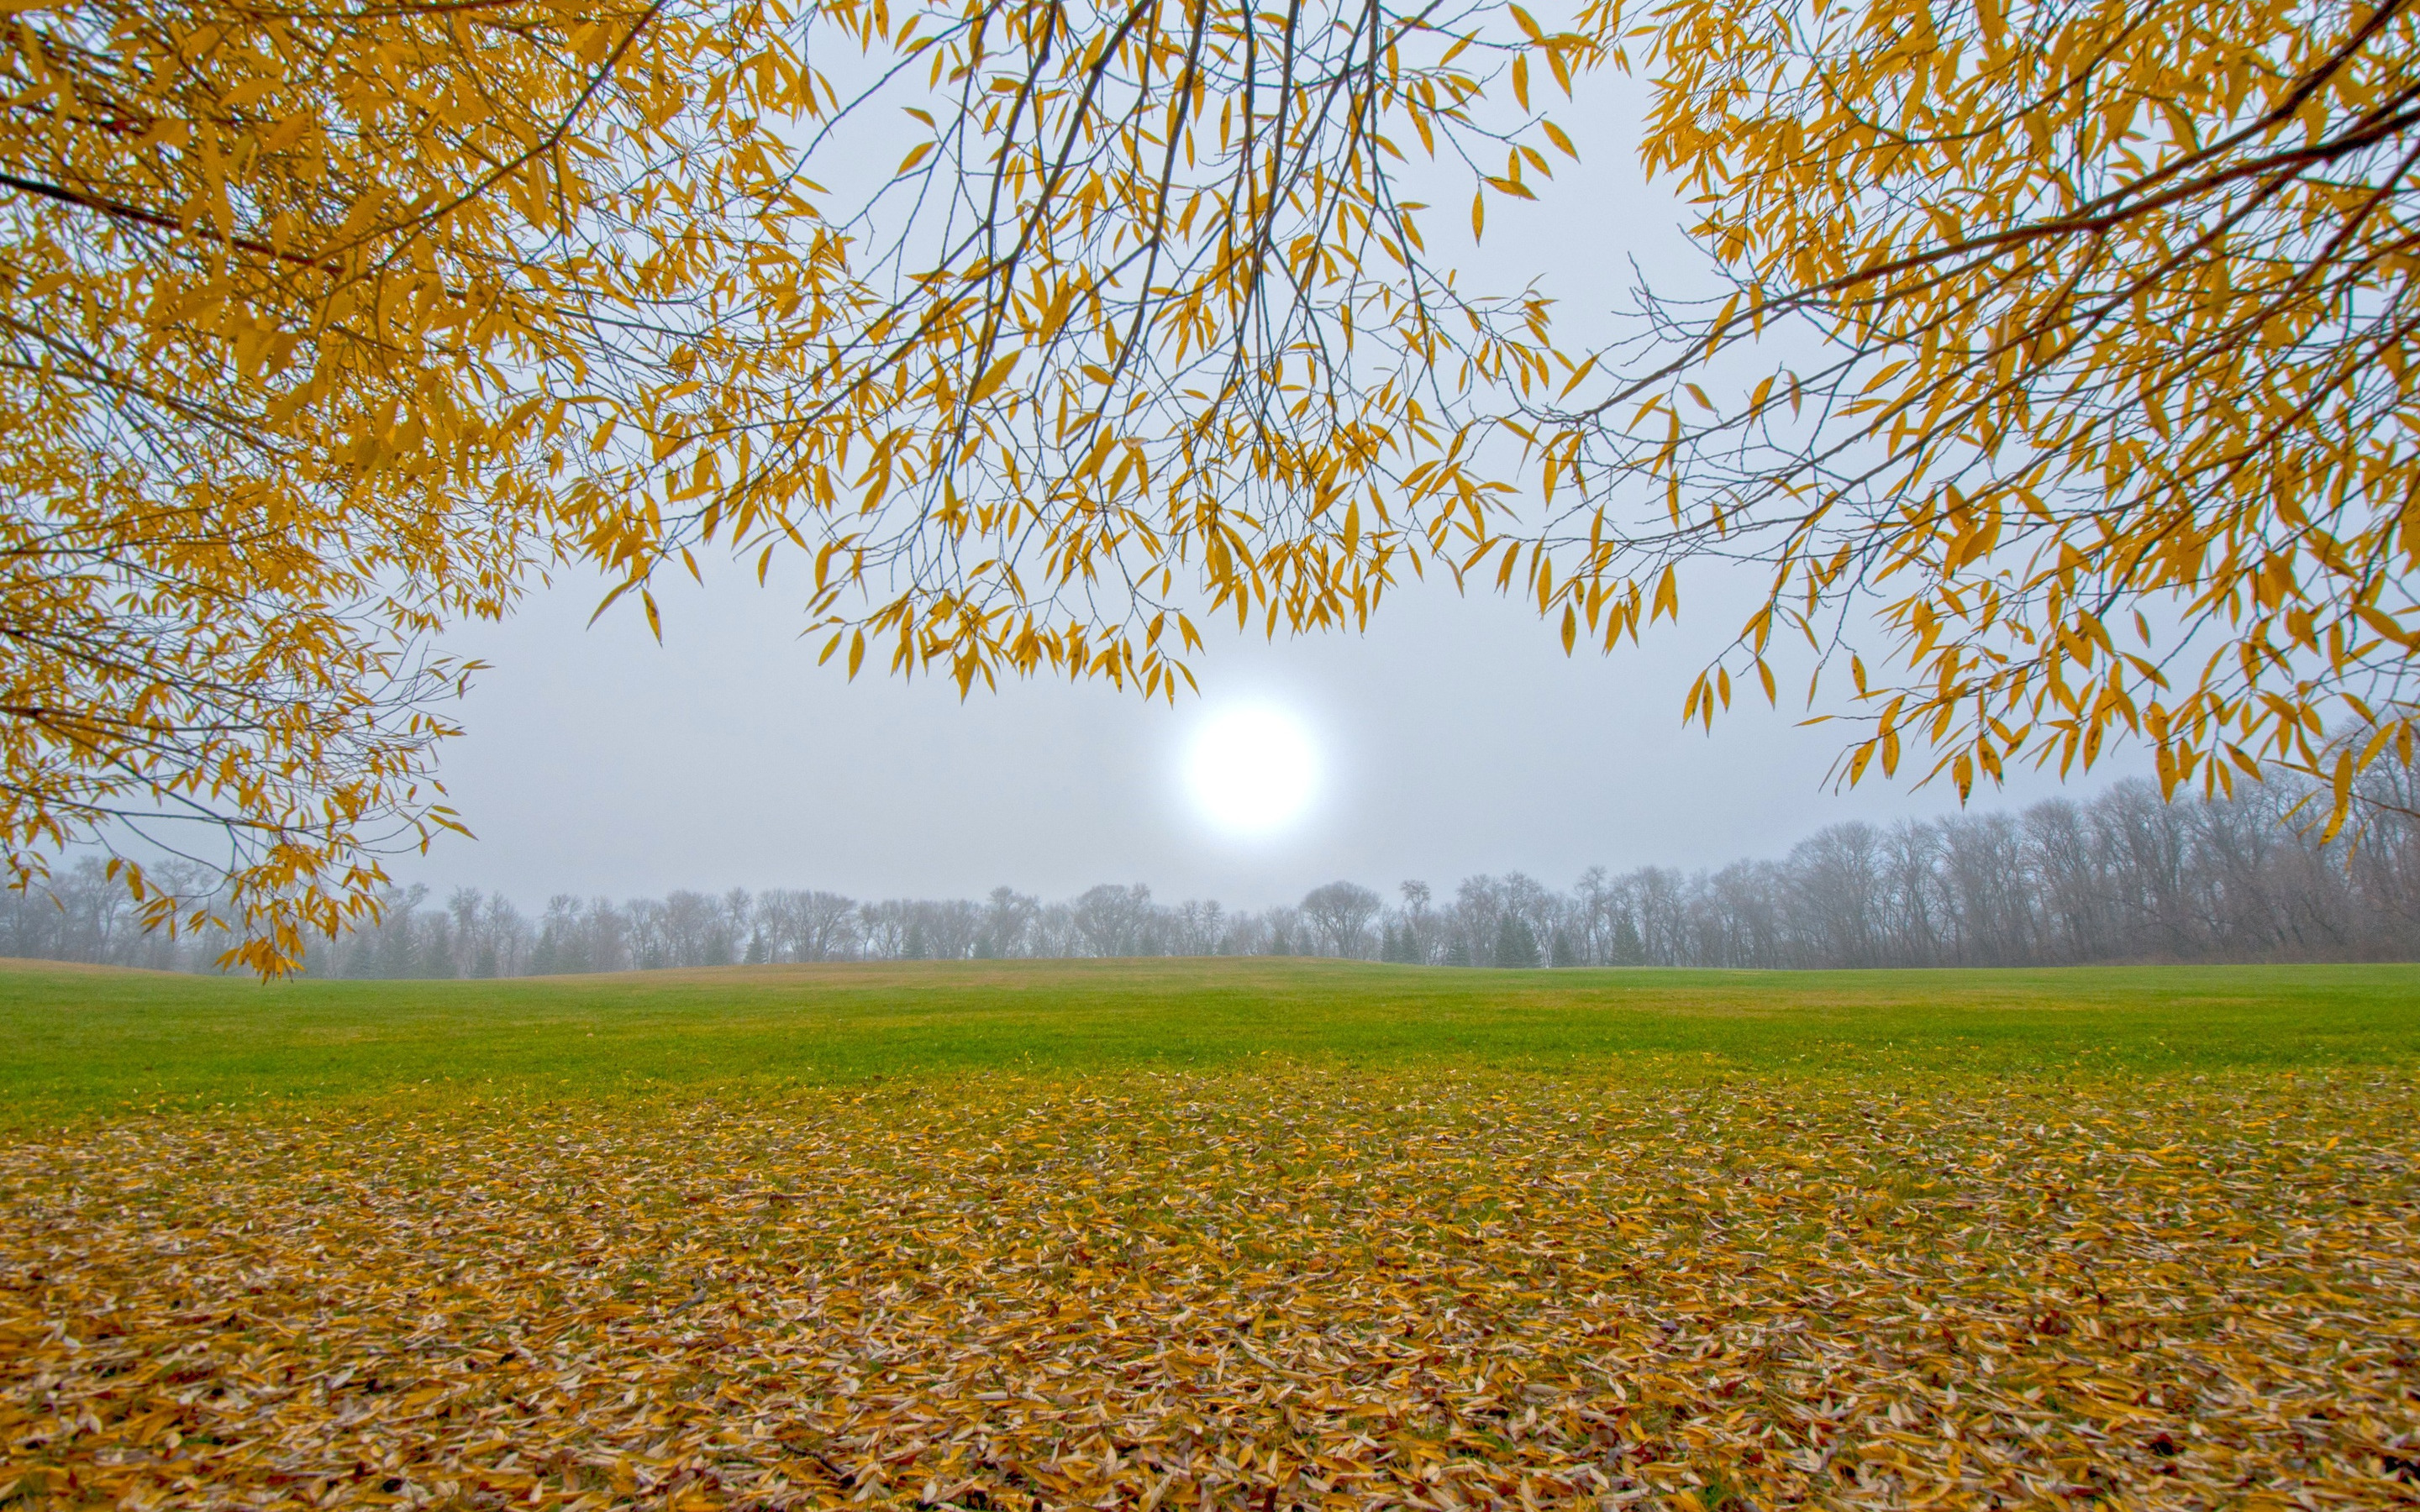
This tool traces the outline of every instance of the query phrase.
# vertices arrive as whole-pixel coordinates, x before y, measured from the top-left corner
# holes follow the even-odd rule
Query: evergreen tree
[[[457,976],[449,918],[444,913],[427,914],[416,943],[418,959],[411,975],[426,980],[443,980]]]
[[[1552,933],[1549,964],[1557,968],[1576,967],[1582,964],[1578,951],[1568,931],[1558,927]]]
[[[419,901],[413,896],[380,930],[375,954],[375,963],[365,974],[381,980],[397,980],[411,976],[415,954],[412,940],[414,916],[411,906]]]
[[[1540,952],[1537,939],[1529,925],[1516,914],[1507,912],[1501,918],[1495,945],[1493,964],[1501,968],[1534,968],[1540,964]]]
[[[1628,913],[1624,912],[1617,918],[1614,933],[1613,959],[1615,964],[1624,965],[1638,965],[1646,963],[1646,951],[1637,928]]]
[[[1448,945],[1444,963],[1449,966],[1471,967],[1473,962],[1466,942],[1458,935]]]

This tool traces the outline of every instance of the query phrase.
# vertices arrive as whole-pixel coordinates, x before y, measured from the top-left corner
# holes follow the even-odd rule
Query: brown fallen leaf
[[[2420,1504],[2418,1100],[2404,1075],[2121,1085],[2051,1078],[1924,1088],[1852,1078],[1751,1081],[1680,1090],[1496,1072],[1363,1077],[1260,1067],[1251,1074],[940,1083],[892,1095],[804,1092],[726,1105],[379,1103],[349,1114],[151,1119],[0,1144],[0,1498],[14,1506],[2390,1506]]]

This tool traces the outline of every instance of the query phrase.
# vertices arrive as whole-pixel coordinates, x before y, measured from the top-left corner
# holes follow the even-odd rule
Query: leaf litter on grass
[[[2420,1279],[2413,1231],[2420,1097],[2400,1074],[2186,1082],[1753,1080],[1674,1089],[1502,1073],[1353,1075],[1297,1067],[1260,1072],[909,1085],[700,1103],[485,1104],[133,1119],[0,1145],[0,1501],[22,1506],[1139,1507],[2388,1506],[2420,1502]]]

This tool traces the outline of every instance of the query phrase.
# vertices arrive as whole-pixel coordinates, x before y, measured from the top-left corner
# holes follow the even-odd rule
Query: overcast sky
[[[1217,637],[1197,666],[1205,692],[1171,709],[1106,687],[1025,683],[961,703],[946,683],[904,684],[870,672],[852,685],[799,640],[800,594],[734,571],[660,587],[668,625],[659,647],[627,604],[588,628],[600,584],[575,577],[536,594],[511,623],[464,631],[454,646],[493,663],[460,713],[470,728],[442,763],[455,803],[478,836],[393,865],[404,881],[500,889],[529,907],[558,891],[625,896],[680,888],[814,887],[862,896],[976,896],[1001,883],[1056,898],[1101,882],[1146,882],[1167,902],[1196,895],[1257,908],[1342,876],[1380,887],[1517,869],[1565,887],[1588,865],[1713,867],[1742,856],[1776,856],[1823,824],[1954,810],[1954,794],[1874,781],[1839,795],[1823,784],[1838,735],[1795,726],[1804,710],[1736,712],[1707,735],[1678,723],[1687,679],[1736,625],[1747,583],[1701,579],[1685,601],[1683,625],[1614,656],[1565,658],[1547,626],[1519,606],[1435,584],[1390,600],[1367,635],[1280,641]],[[1641,184],[1633,166],[1635,103],[1616,88],[1558,114],[1587,154],[1534,207],[1495,199],[1484,254],[1471,254],[1466,214],[1440,208],[1427,220],[1432,245],[1497,288],[1538,278],[1575,331],[1624,301],[1634,257],[1661,282],[1694,270],[1670,198]],[[1196,815],[1178,779],[1187,737],[1218,707],[1245,701],[1280,705],[1307,728],[1323,755],[1320,792],[1298,827],[1253,842],[1222,839]],[[1978,804],[2023,804],[2058,791],[2055,781],[2026,774]],[[2126,756],[2088,785],[2147,766]]]
[[[560,890],[624,896],[683,887],[819,887],[860,896],[976,896],[1001,883],[1055,898],[1100,882],[1148,882],[1162,900],[1214,896],[1235,907],[1287,902],[1340,875],[1377,887],[1516,869],[1565,887],[1590,864],[1707,866],[1781,851],[1825,823],[1953,811],[1952,793],[1873,782],[1836,795],[1823,782],[1838,737],[1761,708],[1718,720],[1712,735],[1680,728],[1681,698],[1711,635],[1668,635],[1640,650],[1567,659],[1535,615],[1501,600],[1432,590],[1388,604],[1368,634],[1280,642],[1216,637],[1199,668],[1206,692],[1171,709],[1103,686],[1026,683],[961,702],[946,682],[845,679],[798,639],[796,604],[739,582],[669,593],[664,645],[619,612],[586,629],[597,585],[566,582],[515,619],[461,642],[493,663],[463,710],[470,731],[443,759],[455,802],[478,834],[394,868],[402,879],[501,889],[529,906]],[[1197,815],[1179,777],[1187,738],[1221,704],[1249,701],[1282,706],[1307,726],[1324,760],[1318,795],[1297,828],[1258,841],[1226,839]],[[2058,787],[2030,774],[1984,804],[2031,802]]]

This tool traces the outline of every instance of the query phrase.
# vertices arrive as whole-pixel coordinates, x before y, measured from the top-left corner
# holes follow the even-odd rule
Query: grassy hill
[[[120,1506],[669,1508],[1591,1508],[1724,1512],[1776,1506],[2408,1506],[2420,1465],[2420,971],[2407,966],[1785,974],[1450,971],[1301,960],[795,966],[483,983],[260,983],[13,964],[0,983],[0,1503],[13,1512]]]
[[[1469,971],[1302,960],[1156,959],[1140,961],[881,964],[744,968],[496,981],[274,983],[19,963],[0,967],[0,1119],[19,1127],[153,1107],[370,1096],[419,1087],[471,1087],[551,1095],[769,1083],[814,1086],[1000,1072],[1036,1074],[1135,1067],[1207,1070],[1255,1057],[1412,1068],[1425,1063],[1567,1070],[1653,1081],[1747,1072],[2092,1072],[2129,1075],[2245,1068],[2408,1065],[2420,1054],[2420,967],[2396,965],[1782,973],[1642,970]]]

